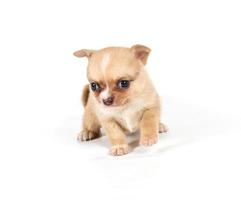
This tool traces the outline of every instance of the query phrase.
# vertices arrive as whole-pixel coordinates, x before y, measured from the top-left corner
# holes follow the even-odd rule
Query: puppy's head
[[[118,106],[122,106],[126,104],[139,95],[142,91],[143,85],[145,81],[145,77],[143,75],[143,68],[147,61],[148,56],[151,50],[149,48],[142,45],[135,45],[130,48],[116,47],[111,47],[95,51],[96,50],[89,50],[83,49],[75,52],[74,55],[78,57],[86,57],[89,59],[87,76],[90,83],[90,87],[92,92],[99,103],[107,107]]]

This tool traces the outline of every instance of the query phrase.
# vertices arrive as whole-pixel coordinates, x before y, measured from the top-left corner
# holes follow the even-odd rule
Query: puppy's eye
[[[119,80],[117,83],[118,88],[123,89],[125,89],[129,87],[130,83],[130,81],[128,80]]]
[[[93,83],[92,81],[91,86],[92,91],[98,91],[96,92],[100,91],[100,87],[98,83],[94,82]]]

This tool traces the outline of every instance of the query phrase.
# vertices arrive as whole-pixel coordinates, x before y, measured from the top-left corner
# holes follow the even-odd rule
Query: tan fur
[[[89,92],[89,85],[85,85],[83,89],[82,96],[81,97],[82,103],[84,107],[86,106],[88,99],[90,90]]]
[[[110,47],[96,51],[90,50],[80,50],[74,53],[77,57],[82,57],[86,56],[89,60],[87,77],[90,83],[97,83],[101,87],[100,91],[91,91],[87,85],[83,90],[82,101],[85,107],[82,130],[78,137],[81,140],[89,140],[100,136],[100,127],[102,127],[110,141],[111,145],[110,153],[113,155],[122,155],[128,153],[128,146],[126,138],[126,133],[131,133],[140,130],[140,145],[149,146],[155,144],[158,139],[158,132],[164,132],[167,130],[164,124],[159,123],[160,119],[161,109],[159,97],[150,79],[144,66],[146,64],[148,56],[151,50],[149,48],[142,45],[135,45],[130,48],[116,47]],[[126,80],[130,81],[130,87],[125,89],[117,87],[119,80]],[[114,98],[113,103],[109,106],[104,105],[103,100],[109,96]]]

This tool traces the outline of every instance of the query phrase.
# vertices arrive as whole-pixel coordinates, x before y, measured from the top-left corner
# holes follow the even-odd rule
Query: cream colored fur
[[[88,71],[88,78],[90,82],[96,82],[103,88],[98,92],[85,88],[82,98],[85,109],[83,123],[83,128],[78,137],[82,141],[93,139],[100,136],[100,128],[102,127],[106,133],[112,146],[109,152],[113,155],[122,155],[128,153],[128,145],[126,139],[126,134],[135,132],[139,129],[141,134],[140,141],[140,145],[149,146],[155,144],[158,139],[158,131],[164,132],[167,131],[166,127],[160,122],[161,106],[159,97],[149,77],[145,66],[150,49],[142,45],[135,45],[131,48],[113,47],[107,48],[96,51],[90,50],[81,50],[74,53],[77,57],[83,57],[85,56],[89,58]],[[120,79],[130,79],[130,86],[126,89],[121,89],[117,88],[119,78]],[[113,97],[114,99],[113,105],[107,107],[102,101],[109,96]]]

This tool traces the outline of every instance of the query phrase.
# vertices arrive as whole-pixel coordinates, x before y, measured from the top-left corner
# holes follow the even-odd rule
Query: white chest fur
[[[145,103],[143,99],[136,99],[136,100],[129,104],[123,107],[110,107],[100,106],[99,109],[100,117],[108,118],[112,118],[116,120],[120,125],[126,129],[131,133],[137,131],[139,127],[139,123],[141,118],[143,109],[146,107],[146,101]]]

